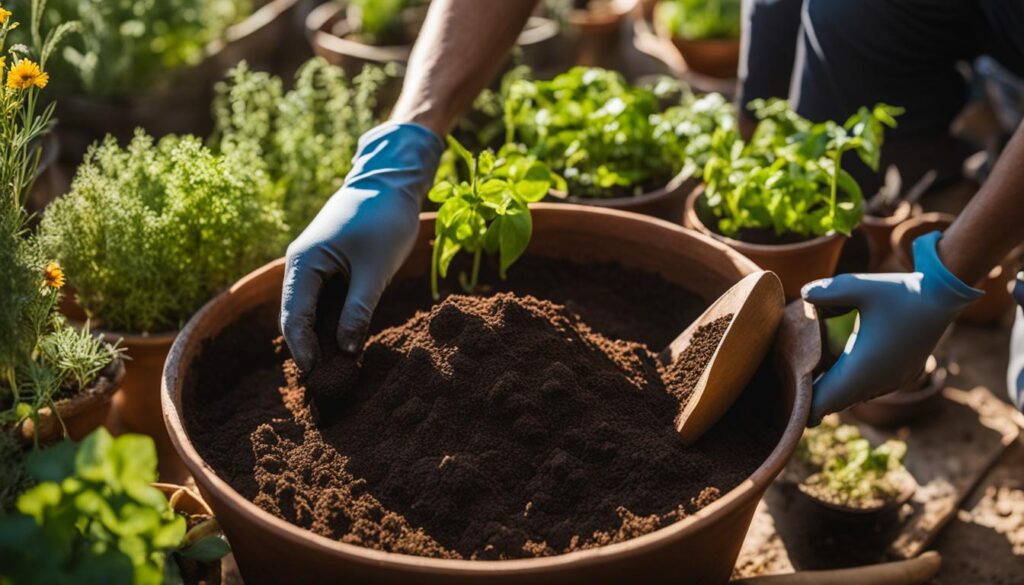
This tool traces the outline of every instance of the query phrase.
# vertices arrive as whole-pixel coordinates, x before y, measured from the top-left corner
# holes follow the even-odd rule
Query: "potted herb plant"
[[[520,143],[559,176],[550,195],[552,199],[644,213],[677,222],[682,214],[686,193],[696,184],[692,178],[699,175],[710,151],[710,137],[717,128],[730,129],[736,126],[730,103],[718,93],[698,97],[685,91],[674,106],[663,108],[660,89],[631,86],[616,72],[601,69],[577,67],[549,81],[520,80],[510,84],[504,97],[504,123],[507,143]]]
[[[54,94],[60,97],[57,114],[64,154],[70,162],[77,163],[88,145],[109,133],[124,141],[129,140],[138,126],[157,136],[174,133],[206,134],[210,128],[209,111],[213,85],[240,57],[269,68],[283,52],[278,49],[289,32],[289,18],[299,0],[144,0],[50,0],[41,16],[43,35],[71,20],[80,22],[62,53],[54,58],[54,71],[58,76]]]
[[[156,477],[157,460],[154,445],[149,437],[127,434],[115,439],[104,429],[98,429],[77,445],[67,441],[27,455],[24,465],[34,484],[17,497],[16,512],[0,518],[0,556],[6,560],[0,568],[0,578],[17,583],[60,583],[99,582],[159,585],[165,583],[199,583],[202,575],[209,574],[229,550],[214,521],[204,517],[208,509],[198,505],[191,494],[152,485]],[[220,583],[218,574],[206,583]]]
[[[42,38],[37,30],[32,31],[41,44],[31,50],[24,46],[8,47],[8,36],[17,24],[10,13],[0,7],[0,43],[6,58],[0,61],[0,74],[7,86],[0,94],[3,122],[0,126],[0,215],[0,325],[0,433],[14,432],[24,440],[47,444],[66,435],[79,439],[100,424],[109,409],[111,398],[119,386],[124,370],[117,348],[90,337],[87,326],[82,332],[70,326],[57,311],[65,278],[61,266],[48,257],[27,227],[28,218],[23,206],[35,180],[45,136],[50,129],[53,107],[38,107],[41,89],[49,84],[48,61],[62,35],[62,30]]]
[[[173,471],[173,453],[168,446],[159,403],[160,375],[166,354],[180,325],[203,304],[240,275],[274,257],[283,249],[286,235],[279,202],[274,199],[258,160],[239,152],[225,155],[215,154],[194,137],[169,136],[157,142],[140,130],[131,143],[122,149],[112,137],[90,149],[73,182],[70,193],[50,205],[39,228],[45,250],[60,261],[76,291],[76,302],[102,331],[103,339],[120,340],[132,362],[115,410],[125,429],[153,435],[161,449],[162,463]]]
[[[340,185],[351,168],[358,138],[379,123],[379,93],[391,78],[384,70],[376,67],[367,67],[352,79],[341,69],[320,58],[314,58],[302,66],[295,75],[293,87],[285,92],[283,80],[269,73],[254,71],[244,62],[230,72],[217,87],[213,113],[215,128],[209,144],[214,150],[225,154],[243,153],[261,161],[268,176],[273,199],[282,201],[285,219],[291,238],[298,235]]]
[[[852,151],[871,168],[877,170],[886,127],[894,127],[901,109],[883,104],[870,108],[862,107],[842,125],[832,122],[812,123],[791,111],[784,100],[753,103],[760,122],[749,143],[741,141],[734,130],[716,130],[711,147],[711,154],[704,167],[704,185],[695,189],[688,199],[685,220],[687,225],[728,244],[748,256],[764,268],[775,271],[783,282],[787,298],[798,299],[803,284],[833,274],[844,242],[863,216],[863,197],[858,182],[842,167],[844,154]]]
[[[671,41],[681,54],[688,68],[694,72],[712,77],[731,79],[737,76],[740,49],[739,42],[741,23],[741,0],[661,0],[656,6],[654,14],[654,27],[658,35]]]

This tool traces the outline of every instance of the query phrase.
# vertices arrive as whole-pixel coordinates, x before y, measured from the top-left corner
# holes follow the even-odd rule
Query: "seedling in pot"
[[[457,140],[448,137],[450,149],[468,166],[469,180],[455,183],[445,180],[438,182],[429,193],[429,200],[440,205],[435,226],[435,236],[431,265],[431,287],[433,299],[439,299],[438,277],[445,279],[452,261],[461,250],[473,255],[471,274],[460,273],[460,285],[469,294],[476,288],[483,253],[498,254],[500,277],[505,278],[508,268],[524,253],[532,234],[532,221],[527,204],[541,200],[547,193],[553,180],[547,166],[514,145],[506,145],[496,154],[488,148],[474,158]]]

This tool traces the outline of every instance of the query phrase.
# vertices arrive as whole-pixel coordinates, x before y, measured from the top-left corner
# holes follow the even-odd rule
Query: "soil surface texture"
[[[635,308],[614,316],[600,300],[614,295],[616,281],[629,282],[631,276],[618,267],[591,267],[611,290],[600,295],[593,279],[570,279],[574,264],[542,260],[568,277],[543,291],[542,279],[535,283],[536,296],[499,293],[483,296],[453,295],[426,311],[410,311],[412,303],[381,303],[375,331],[358,363],[330,349],[330,327],[318,328],[326,359],[310,376],[302,377],[270,330],[258,332],[259,323],[273,323],[272,307],[244,320],[212,341],[201,356],[186,396],[187,424],[201,455],[239,492],[265,510],[324,536],[374,549],[442,558],[499,559],[544,556],[619,542],[656,530],[705,506],[740,483],[766,458],[781,432],[767,423],[755,392],[747,392],[719,425],[691,447],[681,444],[673,423],[727,326],[727,318],[699,330],[691,347],[674,363],[663,366],[656,355],[687,323],[657,329],[674,316],[700,311],[692,296],[656,277],[655,293],[675,288],[677,306],[648,321]],[[337,309],[318,315],[320,323],[337,323]],[[404,310],[406,321],[379,330],[380,322],[397,321]],[[606,333],[633,329],[633,338]],[[762,372],[754,385],[771,377]]]

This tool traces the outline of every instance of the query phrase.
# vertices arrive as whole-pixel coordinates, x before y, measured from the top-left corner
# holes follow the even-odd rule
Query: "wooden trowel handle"
[[[854,568],[820,571],[803,571],[790,574],[759,577],[732,581],[730,585],[924,585],[936,575],[941,565],[941,557],[937,552],[929,551],[912,559]]]

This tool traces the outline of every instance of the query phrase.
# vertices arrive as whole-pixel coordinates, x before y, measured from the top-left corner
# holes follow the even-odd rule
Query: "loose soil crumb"
[[[708,505],[749,476],[774,445],[778,433],[746,408],[736,408],[700,442],[684,447],[675,432],[673,421],[714,351],[729,319],[702,328],[677,362],[664,367],[648,345],[598,334],[576,311],[543,299],[502,293],[489,297],[451,296],[433,308],[372,336],[358,366],[337,355],[304,380],[279,345],[272,358],[261,352],[260,371],[234,384],[222,378],[207,386],[204,370],[221,362],[214,347],[204,352],[196,371],[203,377],[202,392],[190,392],[189,427],[200,452],[231,485],[266,511],[324,536],[374,549],[443,558],[498,559],[543,556],[611,544],[649,533]],[[228,351],[240,347],[230,331],[213,344]]]

